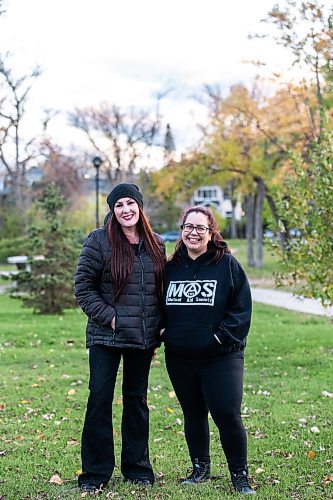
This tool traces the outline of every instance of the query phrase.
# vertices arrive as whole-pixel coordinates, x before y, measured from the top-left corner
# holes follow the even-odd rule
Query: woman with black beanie
[[[107,197],[110,213],[105,225],[91,233],[84,242],[75,277],[75,295],[80,306],[88,317],[86,333],[86,344],[89,349],[89,363],[90,369],[89,394],[82,436],[82,472],[77,480],[82,493],[97,494],[110,480],[115,464],[112,413],[114,390],[119,364],[123,360],[122,394],[123,398],[121,471],[125,480],[143,486],[153,485],[154,475],[149,459],[148,445],[149,429],[149,411],[147,405],[147,393],[149,369],[154,350],[160,344],[161,306],[163,277],[165,260],[165,248],[162,239],[154,233],[143,211],[143,199],[138,187],[133,184],[123,183],[116,186]]]
[[[234,258],[220,234],[212,212],[207,207],[195,206],[186,210],[181,220],[181,238],[166,266],[164,301],[166,328],[161,338],[164,343],[167,370],[184,414],[185,435],[193,467],[192,472],[181,484],[194,485],[207,481],[210,476],[209,430],[208,419],[209,411],[219,431],[221,443],[226,457],[234,489],[241,494],[255,494],[248,480],[247,457],[247,439],[240,412],[243,388],[244,351],[251,320],[251,294],[246,276],[238,261]]]

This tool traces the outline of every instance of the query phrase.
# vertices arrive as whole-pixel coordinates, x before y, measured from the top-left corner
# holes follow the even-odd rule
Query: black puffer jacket
[[[157,346],[159,342],[159,332],[161,320],[161,314],[155,291],[155,276],[153,263],[142,241],[134,258],[133,271],[125,288],[115,305],[113,301],[113,290],[110,265],[111,253],[107,230],[107,225],[90,233],[84,242],[75,276],[75,295],[80,306],[88,317],[86,333],[86,343],[87,347],[97,344],[101,344],[124,348],[128,347],[143,349]],[[163,253],[165,253],[164,243],[159,236],[155,235]],[[116,330],[111,329],[111,321],[115,317]]]

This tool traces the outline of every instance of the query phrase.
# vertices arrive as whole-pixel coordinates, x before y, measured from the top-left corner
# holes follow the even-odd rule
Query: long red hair
[[[135,255],[135,251],[125,235],[120,224],[113,213],[108,222],[108,233],[111,249],[111,273],[113,281],[114,291],[114,302],[116,302],[122,293],[127,283],[133,268],[133,264]],[[165,259],[162,250],[157,241],[148,220],[140,206],[139,206],[139,219],[137,225],[140,240],[143,240],[144,245],[154,264],[155,270],[155,288],[158,299],[162,300],[162,291],[164,271]]]
[[[193,206],[186,209],[183,213],[180,220],[180,225],[182,225],[186,222],[187,218],[190,213],[200,213],[206,216],[208,221],[209,232],[211,233],[211,239],[208,244],[208,249],[213,251],[213,255],[209,263],[216,263],[220,261],[225,253],[231,253],[229,248],[227,244],[224,240],[220,233],[216,220],[212,212],[208,207],[200,206]],[[177,243],[175,247],[175,251],[169,260],[178,260],[182,249],[185,245],[181,238]]]

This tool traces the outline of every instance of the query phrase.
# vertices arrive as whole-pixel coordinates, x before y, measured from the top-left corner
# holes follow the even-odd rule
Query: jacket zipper
[[[138,255],[141,265],[141,285],[142,305],[142,316],[141,320],[142,324],[142,334],[143,344],[145,348],[147,347],[146,336],[146,332],[145,311],[145,304],[144,283],[144,266],[140,253],[138,253]]]

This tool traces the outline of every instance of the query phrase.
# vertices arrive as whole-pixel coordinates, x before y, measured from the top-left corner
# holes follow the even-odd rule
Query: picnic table
[[[27,256],[22,255],[20,256],[10,256],[6,259],[9,264],[13,264],[16,265],[17,269],[20,270],[24,270],[31,271],[31,265],[29,261],[29,257]],[[41,255],[33,256],[33,260],[43,260],[45,256]]]

